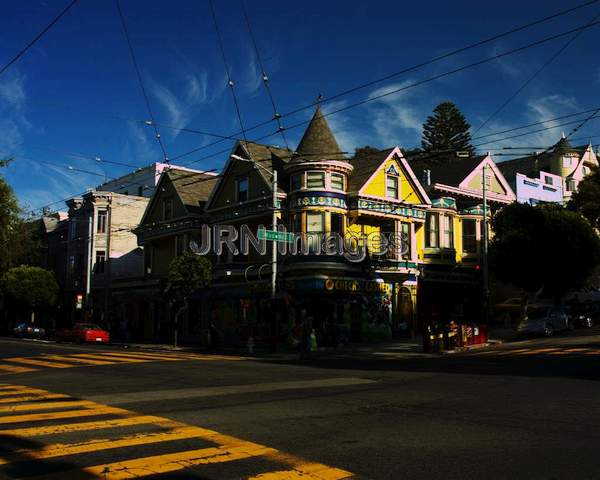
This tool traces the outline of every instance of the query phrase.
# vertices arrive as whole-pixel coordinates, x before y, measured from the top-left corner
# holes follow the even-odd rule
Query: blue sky
[[[130,168],[91,161],[68,154],[87,155],[142,166],[162,159],[151,129],[134,121],[148,118],[115,7],[112,0],[81,0],[44,38],[0,78],[0,157],[10,153],[18,157],[3,173],[15,189],[23,206],[32,210],[102,183],[102,177],[72,172],[40,163],[44,161],[85,169],[110,178],[126,173]],[[339,0],[301,1],[245,0],[279,112],[284,113],[310,103],[319,95],[328,96],[576,4],[562,1],[440,1],[418,2]],[[224,134],[236,133],[239,129],[207,0],[120,0],[157,122]],[[463,111],[476,128],[569,38],[567,37],[328,117],[333,129],[346,152],[362,145],[411,147],[419,144],[422,122],[439,101],[453,100]],[[600,69],[596,49],[598,26],[583,34],[499,115],[481,131],[481,135],[599,106]],[[260,80],[260,72],[238,0],[215,0],[216,11],[245,126],[252,126],[272,117],[272,110]],[[590,22],[600,11],[600,3],[323,105],[326,112],[489,56]],[[66,4],[66,0],[4,0],[0,26],[0,65],[27,42]],[[168,156],[173,157],[213,141],[210,137],[161,128]],[[208,170],[223,165],[225,153],[204,158],[232,145],[228,141],[175,161]],[[542,148],[556,141],[562,129],[482,146],[479,150],[514,145]],[[573,138],[600,135],[598,123],[592,121]],[[309,119],[310,109],[283,120],[287,126]],[[248,133],[250,140],[273,132],[276,127],[272,124]],[[298,128],[286,132],[291,146],[296,146],[303,130]],[[281,136],[272,136],[264,142],[282,144]]]

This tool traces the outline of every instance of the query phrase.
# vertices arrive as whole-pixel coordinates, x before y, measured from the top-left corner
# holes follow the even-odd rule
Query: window
[[[575,191],[577,186],[576,182],[575,180],[571,178],[566,181],[566,190],[569,191]]]
[[[237,186],[237,197],[236,197],[238,202],[243,202],[247,200],[248,198],[248,177],[241,177],[236,180]]]
[[[106,256],[105,251],[96,251],[95,272],[97,274],[103,274],[105,270],[105,266]]]
[[[472,219],[463,219],[462,222],[462,230],[463,252],[466,253],[477,253],[476,225],[476,220]]]
[[[306,184],[307,188],[325,188],[325,172],[307,172],[307,180]]]
[[[173,214],[173,202],[172,198],[168,198],[163,200],[163,220],[167,220],[172,218]]]
[[[342,214],[335,213],[331,213],[331,227],[330,229],[331,233],[337,233],[341,235],[343,235],[344,231],[344,218]]]
[[[590,169],[588,167],[584,166],[582,168],[582,172],[584,176],[588,175],[590,173]]]
[[[549,176],[545,176],[544,181],[546,185],[553,185],[553,178]]]
[[[398,176],[388,175],[386,177],[386,196],[389,197],[397,199],[399,191],[398,190]]]
[[[563,157],[563,167],[570,167],[571,165],[571,158],[569,157]]]
[[[444,221],[444,246],[448,248],[454,248],[454,224],[453,217],[449,215],[446,215],[443,217]]]
[[[300,189],[303,187],[302,182],[303,178],[303,174],[296,174],[291,176],[291,183],[290,185],[291,191],[295,191]]]
[[[107,215],[107,211],[98,211],[97,216],[97,227],[96,229],[97,233],[106,233]]]
[[[143,196],[143,186],[139,186],[138,189],[138,196]]]
[[[301,231],[301,218],[302,220],[301,214],[295,214],[292,216],[291,225],[291,232],[294,233],[300,233]]]
[[[401,250],[402,258],[409,261],[412,257],[411,248],[412,246],[410,230],[410,223],[402,222],[400,226],[401,230]]]
[[[185,239],[184,235],[177,235],[175,238],[175,244],[176,256],[179,256],[183,254],[185,250],[185,243],[184,239]]]
[[[433,248],[437,248],[439,245],[439,215],[436,213],[426,213],[425,237],[426,247]]]
[[[77,232],[77,228],[76,219],[70,219],[69,224],[69,239],[71,240],[75,239]]]
[[[344,189],[344,175],[336,173],[332,173],[331,176],[331,188],[336,190],[340,190],[343,191]]]
[[[146,274],[151,274],[152,270],[153,250],[151,245],[146,245],[144,248],[144,261]]]
[[[307,212],[306,226],[306,230],[308,235],[308,240],[309,250],[311,253],[315,253],[319,251],[320,241],[321,243],[321,237],[324,231],[324,214],[320,212]]]

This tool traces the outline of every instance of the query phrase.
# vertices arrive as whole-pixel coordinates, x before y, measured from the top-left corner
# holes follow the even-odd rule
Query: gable
[[[386,179],[388,175],[397,177],[399,180],[398,184],[399,188],[398,200],[411,204],[428,204],[430,201],[422,187],[415,177],[414,173],[404,158],[399,148],[395,147],[389,154],[379,165],[367,180],[363,184],[359,190],[359,194],[382,198],[388,198],[386,195]]]
[[[484,167],[486,177],[490,177],[489,184],[486,184],[486,191],[493,194],[506,197],[514,200],[515,195],[510,186],[493,160],[488,154],[472,171],[460,184],[458,188],[481,192],[483,191],[483,177]]]
[[[246,202],[269,195],[272,190],[270,185],[269,185],[259,171],[259,167],[255,167],[252,163],[234,159],[230,157],[212,197],[209,202],[209,209],[226,207],[237,204],[237,183],[240,178],[248,177],[248,196]],[[250,156],[240,146],[233,152],[243,158]]]
[[[150,224],[163,221],[163,202],[172,198],[173,210],[172,218],[184,217],[187,213],[186,209],[173,184],[166,171],[161,176],[153,195],[146,209],[140,225]]]

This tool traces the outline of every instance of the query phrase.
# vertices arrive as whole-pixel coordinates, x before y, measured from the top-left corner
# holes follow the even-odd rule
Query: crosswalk
[[[231,436],[212,430],[153,415],[142,415],[135,412],[26,386],[0,384],[0,478],[25,478],[33,480],[93,479],[114,480],[148,477],[163,474],[182,474],[176,478],[244,478],[250,480],[339,480],[355,478],[351,472],[291,455],[270,447]]]
[[[243,357],[220,355],[210,355],[179,353],[142,352],[98,351],[91,353],[61,354],[47,354],[28,357],[13,357],[0,359],[0,376],[10,374],[17,374],[37,371],[43,369],[62,369],[89,366],[93,366],[155,362],[198,361],[220,361],[224,360],[233,361],[243,360]]]
[[[513,357],[540,356],[600,356],[600,348],[580,347],[550,347],[536,346],[538,347],[493,349],[473,352],[470,352],[466,355],[473,356],[500,357]]]

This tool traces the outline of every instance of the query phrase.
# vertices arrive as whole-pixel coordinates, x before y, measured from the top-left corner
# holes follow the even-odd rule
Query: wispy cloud
[[[23,131],[31,127],[25,113],[27,101],[27,97],[25,89],[25,77],[20,74],[18,70],[14,70],[0,81],[0,133],[0,148],[3,150],[18,151],[23,140]]]

